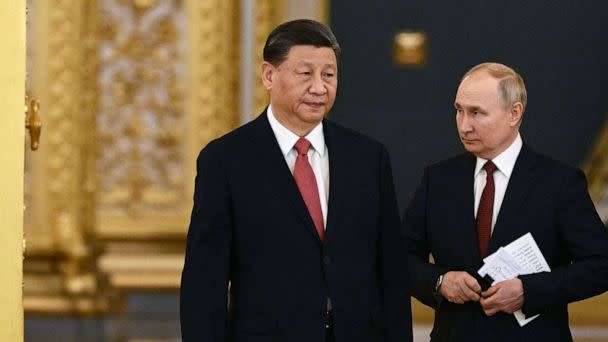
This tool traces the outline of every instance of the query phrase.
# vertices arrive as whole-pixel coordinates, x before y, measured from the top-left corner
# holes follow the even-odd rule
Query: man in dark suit
[[[311,20],[296,20],[278,26],[269,36],[264,47],[263,84],[270,94],[270,105],[257,119],[209,143],[198,157],[193,210],[189,229],[181,289],[181,324],[183,341],[220,342],[325,342],[411,341],[411,315],[407,285],[407,257],[403,245],[388,153],[381,144],[323,118],[334,104],[338,80],[339,46],[332,32],[322,24]]]
[[[410,256],[411,288],[414,297],[435,309],[435,319],[431,341],[572,341],[568,325],[568,303],[600,294],[608,289],[608,236],[588,195],[585,178],[581,171],[562,164],[539,154],[522,142],[519,130],[527,100],[525,85],[520,75],[503,64],[485,63],[475,67],[465,74],[458,89],[455,102],[458,133],[467,153],[429,166],[425,169],[422,181],[405,213],[403,227]],[[552,271],[532,274],[501,282],[482,291],[483,280],[477,274],[484,258],[528,232],[533,236]],[[521,309],[527,317],[540,314],[536,319],[520,328],[512,313]],[[433,258],[434,263],[429,263],[429,253]]]

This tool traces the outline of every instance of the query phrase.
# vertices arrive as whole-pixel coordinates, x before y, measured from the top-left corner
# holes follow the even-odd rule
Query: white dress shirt
[[[493,211],[491,228],[493,233],[494,227],[503,201],[507,186],[518,156],[521,150],[523,143],[520,134],[508,148],[493,159],[492,162],[496,165],[497,169],[493,174],[495,189]],[[481,195],[486,184],[486,172],[483,167],[487,160],[482,158],[477,157],[477,161],[474,176],[475,177],[474,186],[475,201],[474,206],[474,213],[476,218]]]
[[[329,190],[329,155],[325,144],[322,121],[317,126],[304,137],[311,143],[311,147],[308,152],[308,156],[309,162],[315,175],[320,201],[325,228],[327,223],[327,213]],[[273,113],[270,105],[267,110],[267,116],[271,127],[288,166],[292,174],[293,174],[297,152],[294,147],[295,143],[299,140],[300,137],[288,129],[279,122]]]

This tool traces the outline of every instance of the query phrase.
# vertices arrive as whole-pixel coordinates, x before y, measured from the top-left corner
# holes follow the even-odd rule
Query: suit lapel
[[[467,153],[459,161],[459,165],[454,172],[454,178],[462,181],[450,183],[453,188],[452,193],[456,194],[456,198],[454,198],[452,202],[454,206],[454,221],[461,230],[463,253],[466,253],[466,258],[469,259],[468,265],[475,265],[474,268],[480,263],[479,250],[477,243],[477,236],[474,212],[474,177],[476,158],[472,155]]]
[[[252,123],[252,129],[250,132],[250,138],[259,148],[260,164],[265,166],[265,172],[267,175],[268,190],[278,194],[279,198],[285,198],[289,205],[295,212],[297,216],[301,219],[305,228],[311,235],[314,240],[320,243],[321,242],[311,217],[287,164],[268,121],[266,110]]]
[[[329,194],[327,220],[325,242],[332,241],[335,237],[337,229],[341,226],[339,222],[344,205],[346,196],[348,196],[348,189],[346,188],[347,172],[345,165],[344,159],[347,155],[347,151],[345,151],[340,143],[340,139],[336,136],[337,132],[330,122],[324,119],[324,130],[325,140],[329,155]]]
[[[538,175],[534,167],[535,163],[533,152],[524,144],[516,161],[512,174],[508,183],[504,198],[497,218],[491,238],[488,253],[494,253],[498,248],[507,244],[519,237],[517,227],[519,214],[518,216],[519,209],[525,201],[525,199],[530,190],[536,182],[535,179]]]

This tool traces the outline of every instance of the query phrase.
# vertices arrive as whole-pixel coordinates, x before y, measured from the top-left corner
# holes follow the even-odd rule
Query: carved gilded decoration
[[[100,5],[102,23],[99,40],[101,70],[98,79],[100,87],[100,107],[96,117],[98,140],[97,168],[100,186],[98,209],[106,211],[122,211],[135,218],[144,215],[146,211],[172,211],[184,201],[184,154],[180,147],[185,129],[184,110],[184,47],[179,37],[184,35],[184,13],[181,1],[164,0],[154,1],[119,2],[101,0]]]
[[[256,0],[255,27],[255,61],[254,76],[255,82],[254,101],[255,107],[251,114],[253,118],[258,116],[268,103],[268,95],[267,91],[263,86],[261,80],[261,67],[263,60],[263,49],[267,37],[273,28],[285,20],[285,0]]]
[[[27,244],[25,264],[24,307],[27,312],[94,314],[121,308],[120,289],[177,289],[183,261],[185,236],[190,214],[197,153],[211,140],[235,128],[238,122],[239,42],[239,1],[213,0],[99,0],[82,2],[77,0],[30,0],[29,20],[36,24],[31,26],[28,95],[39,100],[44,124],[39,151],[26,157],[25,232]],[[265,37],[282,19],[283,1],[271,0],[257,3],[256,48],[259,66]],[[261,87],[255,97],[260,110],[266,103],[266,93]]]
[[[588,186],[590,194],[603,221],[608,224],[608,121],[607,119],[595,145],[587,159],[583,167],[588,179]]]
[[[107,311],[109,297],[104,293],[103,276],[97,272],[95,262],[98,251],[92,225],[93,190],[88,179],[86,165],[91,142],[86,135],[92,131],[93,124],[86,120],[91,118],[94,102],[87,102],[87,73],[95,71],[88,68],[94,65],[94,56],[87,55],[86,42],[88,38],[87,27],[83,18],[88,8],[79,1],[30,1],[29,21],[36,21],[28,41],[33,44],[31,57],[31,92],[41,103],[44,131],[39,152],[28,157],[28,194],[26,198],[26,223],[24,228],[27,245],[24,266],[24,309],[28,312],[91,313]],[[86,6],[93,6],[94,2],[88,2]]]
[[[597,210],[604,223],[608,226],[608,116],[596,142],[582,168],[587,177],[588,183],[588,190],[595,204]],[[601,295],[570,304],[569,307],[570,325],[588,325],[605,326],[608,315],[608,292]]]
[[[110,282],[114,287],[125,289],[177,289],[183,264],[184,241],[191,208],[197,154],[209,141],[234,128],[237,122],[238,88],[238,8],[235,1],[166,0],[116,3],[108,0],[103,0],[103,24],[101,34],[100,111],[97,118],[101,146],[98,162],[100,203],[97,208],[97,233],[104,242],[105,251],[98,261],[99,268],[109,274]]]
[[[188,98],[188,112],[191,137],[195,141],[193,154],[195,158],[199,150],[211,140],[218,137],[234,128],[238,122],[238,74],[239,68],[238,57],[239,35],[238,1],[230,1],[220,0],[204,1],[188,0],[188,48],[189,52],[188,67],[190,77],[188,81],[190,92]]]

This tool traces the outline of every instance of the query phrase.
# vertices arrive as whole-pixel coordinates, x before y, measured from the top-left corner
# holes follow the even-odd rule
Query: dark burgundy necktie
[[[482,259],[487,256],[491,233],[494,199],[495,189],[493,173],[498,169],[492,161],[487,161],[483,167],[486,172],[486,184],[481,196],[478,208],[476,221],[477,233],[477,238],[480,255]]]
[[[294,146],[298,154],[295,163],[293,174],[297,185],[308,209],[310,215],[315,225],[318,234],[321,241],[323,241],[325,233],[323,217],[320,202],[319,194],[315,175],[309,162],[307,153],[311,145],[309,141],[304,138],[300,138]]]

